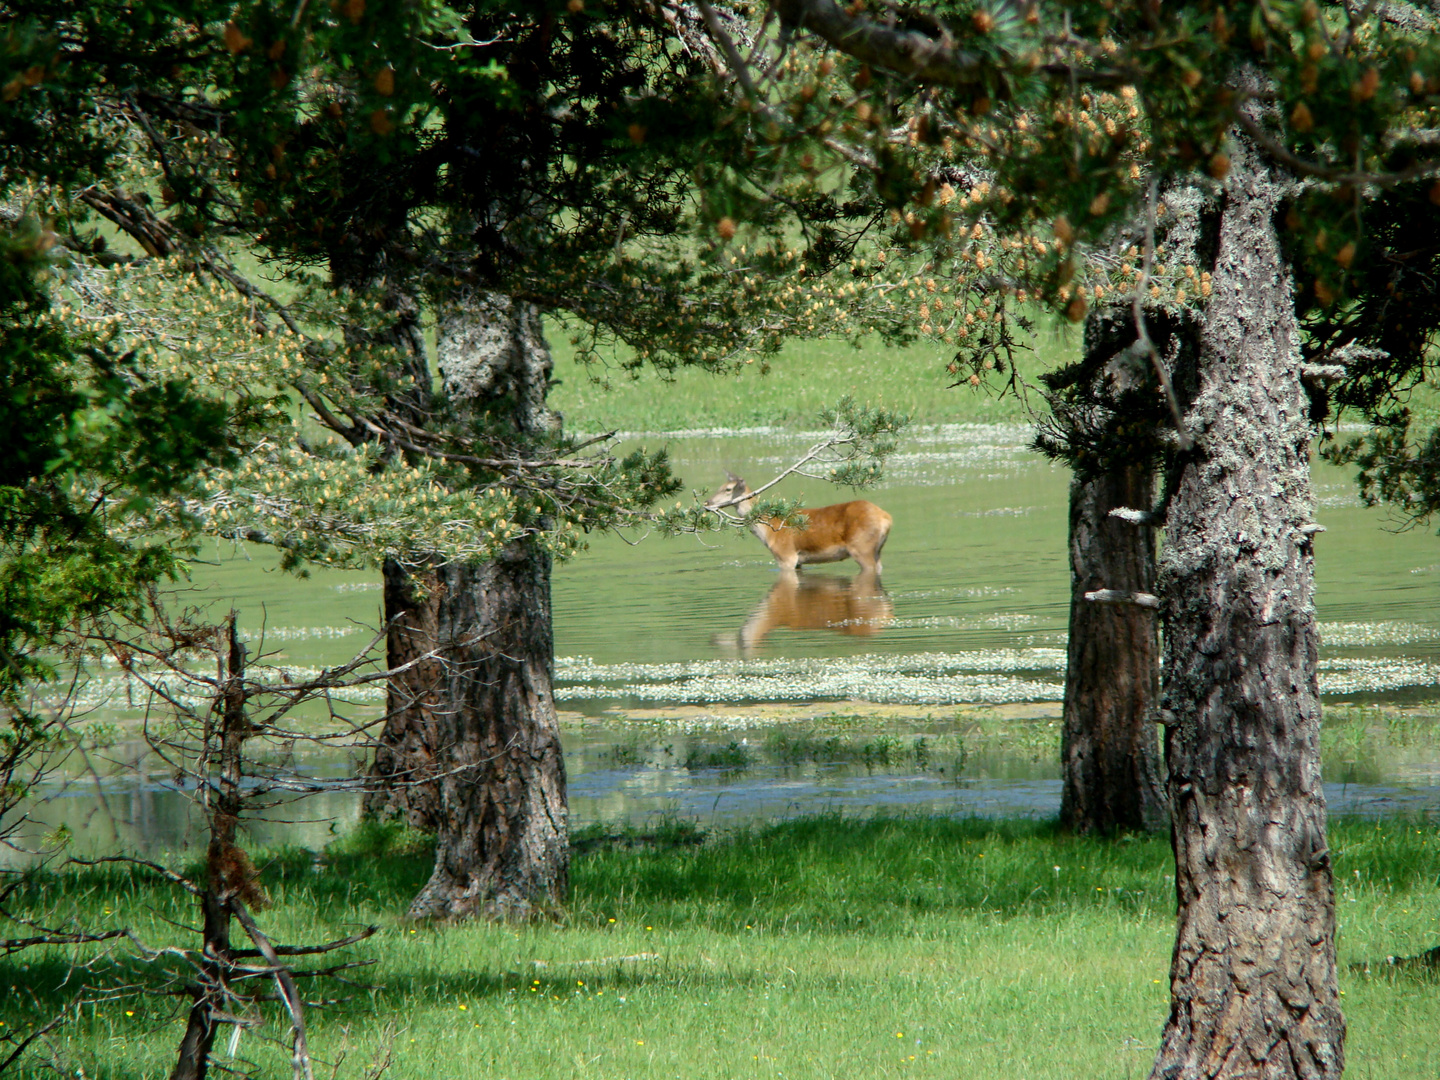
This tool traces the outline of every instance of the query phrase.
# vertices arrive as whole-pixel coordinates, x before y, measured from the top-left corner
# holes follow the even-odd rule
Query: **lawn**
[[[359,1076],[388,1059],[390,1077],[545,1078],[984,1077],[1041,1080],[1146,1076],[1167,1005],[1167,962],[1173,929],[1172,861],[1164,838],[1141,837],[1102,842],[1059,835],[1048,823],[937,818],[802,818],[703,838],[671,822],[646,836],[596,829],[579,836],[568,914],[560,924],[410,926],[398,918],[429,870],[425,852],[368,828],[328,850],[278,852],[261,861],[274,906],[261,920],[275,938],[293,943],[341,935],[369,921],[382,931],[350,955],[378,962],[358,972],[371,989],[330,985],[323,996],[341,999],[311,1013],[311,1039],[317,1058],[345,1054],[339,1076]],[[1440,978],[1432,971],[1389,966],[1387,956],[1412,956],[1440,943],[1440,828],[1411,821],[1340,822],[1334,825],[1343,987],[1350,1025],[1349,1076],[1376,1080],[1431,1079],[1440,1071]],[[163,1077],[173,1064],[182,1007],[173,999],[116,997],[86,1007],[53,1043],[58,1063],[71,1077]],[[25,898],[38,913],[60,893],[87,921],[130,925],[154,943],[188,938],[173,924],[196,920],[172,890],[115,867],[40,882]],[[135,967],[106,959],[75,976],[59,950],[0,961],[0,1018],[14,1031],[89,987],[125,982]],[[285,1053],[262,1037],[284,1029],[272,1013],[262,1031],[243,1035],[235,1063],[255,1062],[261,1075],[280,1076],[289,1068]]]
[[[732,374],[714,374],[698,369],[681,369],[669,374],[646,368],[634,375],[619,366],[577,364],[563,326],[548,325],[558,383],[548,399],[564,415],[567,428],[578,432],[623,431],[665,431],[776,425],[801,428],[813,425],[816,413],[846,393],[869,405],[883,405],[909,415],[917,423],[1023,423],[1044,405],[1034,393],[1023,399],[1002,391],[1006,380],[996,376],[983,386],[955,385],[957,378],[945,371],[954,350],[932,343],[894,349],[871,337],[859,349],[836,339],[791,342],[777,357],[745,364]],[[1056,316],[1037,313],[1031,351],[1020,355],[1020,373],[1033,386],[1037,373],[1073,359],[1079,347],[1079,332]]]

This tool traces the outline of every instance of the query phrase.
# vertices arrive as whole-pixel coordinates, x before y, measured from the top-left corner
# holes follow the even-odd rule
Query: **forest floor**
[[[598,828],[577,836],[569,909],[559,921],[520,927],[408,925],[400,916],[429,871],[428,850],[414,838],[370,827],[336,843],[320,856],[301,850],[273,852],[257,859],[272,904],[261,923],[277,942],[307,945],[375,923],[380,932],[343,955],[375,964],[345,973],[361,985],[306,983],[308,997],[330,1002],[308,1014],[317,1074],[359,1077],[388,1061],[390,1078],[529,1080],[644,1077],[712,1078],[979,1077],[1018,1080],[1145,1077],[1165,1014],[1174,907],[1171,855],[1164,837],[1132,836],[1104,842],[1061,835],[1044,822],[820,816],[705,836],[683,823],[664,823],[646,833]],[[1440,945],[1440,828],[1432,821],[1334,821],[1341,983],[1349,1025],[1347,1076],[1373,1080],[1433,1079],[1440,1071],[1440,972],[1419,964],[1390,962]],[[104,955],[92,948],[17,955],[0,962],[0,1020],[12,1031],[64,1007],[83,985],[90,1003],[52,1038],[53,1063],[66,1075],[116,1080],[167,1075],[183,1028],[184,1001],[134,992],[153,979],[123,943]],[[111,866],[41,883],[23,899],[38,918],[60,890],[81,924],[129,926],[150,943],[194,945],[192,901],[144,870]],[[288,1074],[284,1021],[272,1007],[263,1026],[219,1038],[220,1065],[268,1077]]]

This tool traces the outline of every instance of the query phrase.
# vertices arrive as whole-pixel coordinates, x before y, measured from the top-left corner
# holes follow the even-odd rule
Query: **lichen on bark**
[[[1154,1080],[1245,1078],[1336,1078],[1342,1073],[1344,1028],[1336,980],[1333,887],[1319,759],[1318,638],[1314,615],[1309,402],[1300,378],[1300,354],[1290,275],[1273,222],[1290,180],[1245,139],[1236,139],[1224,196],[1211,296],[1202,335],[1198,387],[1184,418],[1196,446],[1183,455],[1169,508],[1158,583],[1165,629],[1162,701],[1178,906],[1177,936],[1171,965],[1171,1009],[1152,1074]]]

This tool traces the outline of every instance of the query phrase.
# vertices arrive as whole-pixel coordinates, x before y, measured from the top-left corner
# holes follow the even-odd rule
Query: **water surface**
[[[971,424],[921,429],[906,440],[883,485],[865,494],[895,518],[879,582],[860,579],[852,562],[807,570],[803,587],[785,584],[761,542],[747,534],[673,538],[635,534],[594,537],[588,550],[554,572],[556,686],[565,722],[572,810],[577,823],[675,813],[713,822],[831,809],[856,812],[881,807],[931,812],[1052,815],[1060,802],[1054,723],[1062,694],[1068,595],[1065,537],[1068,472],[1027,451],[1024,427]],[[1440,671],[1440,542],[1426,530],[1396,531],[1384,511],[1361,507],[1346,472],[1317,463],[1317,605],[1322,633],[1320,679],[1327,706],[1326,790],[1337,812],[1434,811],[1440,804],[1440,756],[1433,736]],[[304,580],[281,574],[268,550],[214,547],[215,562],[195,566],[189,599],[223,613],[233,604],[259,649],[261,638],[273,661],[303,669],[339,662],[367,643],[381,615],[378,575],[317,571]],[[184,846],[194,828],[185,793],[154,768],[142,778],[72,784],[41,819],[150,850]],[[779,471],[812,441],[803,433],[756,431],[625,436],[625,446],[667,444],[677,469],[702,497],[733,470],[756,486]],[[922,737],[936,750],[929,762],[783,761],[766,752],[776,730],[809,731],[825,715],[900,708],[894,722],[865,721],[907,745]],[[357,796],[337,789],[295,808],[292,822],[258,827],[256,839],[317,845],[356,816]],[[134,718],[143,703],[114,671],[103,673],[87,691],[97,719]],[[792,477],[776,493],[818,506],[856,496],[822,482]],[[706,766],[690,754],[734,742],[747,750],[745,767]],[[341,780],[359,767],[343,753],[305,762],[306,773]],[[997,724],[1022,745],[1008,749],[976,735]],[[378,709],[381,689],[355,695],[356,710]],[[762,710],[776,703],[810,710],[810,720]],[[1362,704],[1386,706],[1392,719],[1355,717]]]

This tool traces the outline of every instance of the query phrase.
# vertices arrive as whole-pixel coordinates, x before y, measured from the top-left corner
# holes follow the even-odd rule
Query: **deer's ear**
[[[744,483],[736,474],[727,470],[726,474],[730,483],[737,484]]]

